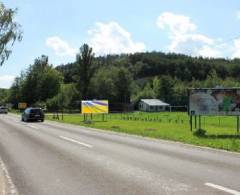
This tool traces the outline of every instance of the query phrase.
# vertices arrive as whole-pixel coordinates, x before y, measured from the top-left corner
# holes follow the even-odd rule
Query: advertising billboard
[[[81,113],[84,114],[93,114],[108,113],[109,111],[108,100],[86,100],[81,102]]]
[[[240,88],[205,88],[199,89],[190,89],[189,92],[189,114],[192,115],[240,115]]]

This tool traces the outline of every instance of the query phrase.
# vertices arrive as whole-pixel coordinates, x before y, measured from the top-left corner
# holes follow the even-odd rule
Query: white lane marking
[[[240,195],[240,192],[235,190],[230,189],[222,186],[211,183],[205,183],[205,185],[219,190],[224,191],[228,193],[236,195]]]
[[[84,143],[74,139],[63,136],[59,136],[60,138],[71,142],[76,143],[83,146],[90,148],[94,147],[93,146],[89,144]]]
[[[34,129],[39,129],[37,127],[30,125],[26,125]]]

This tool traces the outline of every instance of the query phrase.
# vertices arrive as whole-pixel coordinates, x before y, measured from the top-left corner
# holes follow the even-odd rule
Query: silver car
[[[3,106],[0,106],[0,113],[7,114],[8,112],[8,108]]]

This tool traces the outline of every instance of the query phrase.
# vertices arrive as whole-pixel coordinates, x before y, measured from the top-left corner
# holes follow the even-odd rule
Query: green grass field
[[[47,119],[61,122],[68,123],[102,129],[131,134],[139,135],[147,137],[164,139],[169,140],[177,141],[185,143],[227,150],[232,151],[240,152],[240,134],[237,134],[236,127],[236,117],[217,117],[213,116],[209,117],[202,117],[202,129],[206,130],[206,134],[202,136],[194,135],[194,133],[190,131],[189,120],[188,115],[185,113],[175,112],[171,113],[167,112],[161,113],[151,113],[133,112],[135,113],[123,114],[111,114],[105,115],[105,119],[106,120],[102,121],[102,115],[94,115],[91,122],[84,123],[82,114],[64,114],[63,120],[53,119],[53,115],[47,115]],[[88,120],[90,121],[90,116],[88,116]]]

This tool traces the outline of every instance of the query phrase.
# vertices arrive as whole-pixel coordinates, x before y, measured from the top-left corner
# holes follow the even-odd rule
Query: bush
[[[201,137],[204,137],[206,134],[206,130],[202,129],[197,129],[194,133],[194,135]]]

